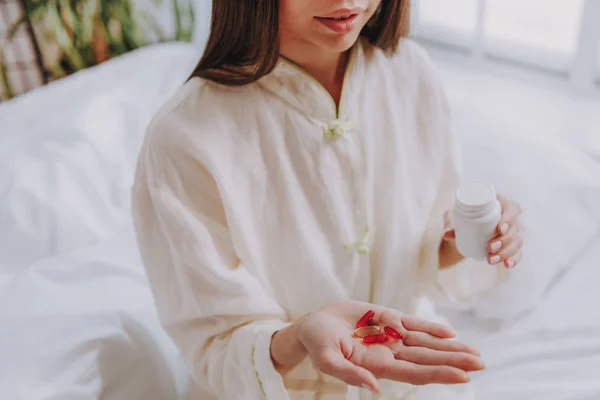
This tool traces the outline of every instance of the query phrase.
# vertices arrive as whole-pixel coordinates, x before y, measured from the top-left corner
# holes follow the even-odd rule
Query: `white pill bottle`
[[[488,242],[498,234],[497,228],[502,214],[501,206],[497,199],[494,187],[489,183],[482,181],[465,181],[457,191],[454,206],[452,211],[453,219],[453,225],[456,235],[456,247],[464,257],[480,260],[486,259],[489,253]]]

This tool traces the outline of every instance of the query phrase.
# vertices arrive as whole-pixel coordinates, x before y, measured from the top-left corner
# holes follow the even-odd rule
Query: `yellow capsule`
[[[367,326],[359,328],[357,328],[354,332],[354,336],[358,338],[363,338],[369,336],[382,334],[382,330],[381,326],[375,326],[377,325],[373,326]]]

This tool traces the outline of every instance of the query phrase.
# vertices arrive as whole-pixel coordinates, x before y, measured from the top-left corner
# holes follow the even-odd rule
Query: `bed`
[[[172,342],[161,329],[136,247],[129,212],[129,194],[136,154],[151,116],[188,75],[198,55],[198,48],[188,44],[172,43],[146,47],[31,92],[0,106],[0,355],[0,399],[207,399],[196,391]],[[596,286],[600,279],[600,163],[593,152],[597,137],[590,135],[570,144],[563,135],[549,135],[543,140],[522,133],[532,127],[547,123],[534,114],[530,119],[506,118],[519,104],[465,95],[464,85],[475,79],[447,66],[441,70],[448,87],[462,139],[467,176],[486,178],[520,202],[526,210],[528,254],[510,281],[465,310],[442,310],[464,339],[479,347],[489,368],[473,377],[479,398],[488,400],[503,399],[585,400],[600,399],[600,292]]]

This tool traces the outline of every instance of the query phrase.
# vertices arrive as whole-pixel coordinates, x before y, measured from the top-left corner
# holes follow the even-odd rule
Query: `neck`
[[[341,53],[327,51],[316,46],[298,42],[286,41],[282,41],[280,51],[281,54],[302,68],[322,85],[329,93],[335,102],[337,107],[339,106],[345,73],[348,65],[349,55],[349,51]]]

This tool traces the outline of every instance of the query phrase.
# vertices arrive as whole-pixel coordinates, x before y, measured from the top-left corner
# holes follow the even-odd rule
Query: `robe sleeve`
[[[165,134],[156,126],[147,136],[147,142],[140,153],[134,186],[132,192],[132,211],[137,241],[153,294],[161,323],[180,351],[196,383],[220,399],[236,400],[289,399],[282,377],[275,369],[270,356],[270,345],[272,334],[286,326],[285,313],[261,283],[240,260],[236,253],[216,183],[202,161],[194,152],[194,144],[178,139],[178,135]],[[165,125],[165,129],[175,129]]]

